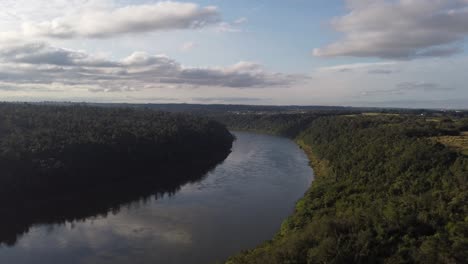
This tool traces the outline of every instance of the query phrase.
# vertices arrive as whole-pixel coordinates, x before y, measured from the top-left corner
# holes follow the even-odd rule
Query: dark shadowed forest
[[[234,138],[223,125],[205,118],[140,109],[109,108],[82,106],[39,106],[27,104],[0,104],[0,204],[2,208],[2,215],[0,233],[0,243],[14,244],[19,234],[25,233],[32,224],[69,221],[117,210],[123,204],[155,194],[174,193],[181,184],[200,179],[214,166],[226,158],[230,151]]]

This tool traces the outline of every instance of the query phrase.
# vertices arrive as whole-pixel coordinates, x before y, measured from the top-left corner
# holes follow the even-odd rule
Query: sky
[[[0,0],[0,101],[63,101],[86,102],[171,103],[289,105],[323,105],[444,108],[468,108],[467,72],[468,64],[468,0],[335,0],[321,1],[299,0],[201,0],[181,1],[131,0]]]

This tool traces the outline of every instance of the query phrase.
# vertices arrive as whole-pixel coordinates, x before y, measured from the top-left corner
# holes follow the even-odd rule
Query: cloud
[[[384,101],[357,101],[350,104],[351,105],[360,107],[364,106],[371,107],[385,107],[408,108],[413,108],[436,109],[468,109],[468,99],[443,99],[421,100],[412,100],[404,99],[400,100],[392,101],[393,100],[388,101],[382,100]]]
[[[263,69],[261,65],[250,62],[240,62],[229,67],[219,68],[181,68],[174,77],[163,78],[162,81],[166,83],[195,85],[206,86],[216,86],[236,88],[254,88],[282,86],[287,86],[295,82],[295,76],[276,73],[266,73]]]
[[[396,72],[395,70],[383,69],[373,69],[368,71],[369,74],[391,74]]]
[[[444,91],[449,90],[453,90],[452,89],[440,87],[441,86],[435,83],[419,82],[402,82],[397,85],[397,89],[409,91],[407,90],[414,90],[433,91],[438,91],[442,90]]]
[[[181,51],[184,52],[188,52],[194,49],[197,45],[195,42],[191,41],[187,42],[185,42],[180,48]]]
[[[243,97],[195,97],[191,99],[196,102],[209,103],[239,103],[254,102],[258,102],[266,100],[263,98]]]
[[[243,24],[248,22],[248,19],[246,17],[242,17],[237,19],[232,23],[239,25],[239,24]]]
[[[82,66],[105,67],[115,66],[116,64],[103,58],[86,54],[85,52],[75,51],[59,48],[52,47],[42,42],[19,43],[17,42],[0,43],[0,60],[11,63],[36,64],[62,66]]]
[[[323,48],[314,49],[314,55],[323,57],[340,56],[371,57],[399,59],[410,59],[420,57],[440,57],[452,55],[462,51],[461,43],[468,34],[468,0],[347,0],[349,14],[333,19],[331,25],[335,30],[344,34],[343,38]]]
[[[397,71],[393,69],[398,63],[391,61],[387,62],[362,63],[346,64],[319,68],[317,72],[337,72],[341,73],[354,72],[360,72],[365,71],[372,74],[389,74]]]
[[[0,42],[0,80],[3,84],[1,90],[12,90],[16,87],[21,90],[20,84],[29,88],[35,85],[42,85],[55,83],[55,87],[60,86],[66,87],[85,88],[91,92],[135,91],[156,88],[179,88],[187,87],[191,88],[204,87],[235,88],[241,89],[246,88],[287,87],[295,83],[300,76],[296,76],[269,72],[260,65],[252,62],[242,62],[226,67],[197,68],[183,66],[175,60],[163,55],[153,55],[143,52],[136,52],[120,60],[114,60],[80,51],[59,48],[51,46],[46,43],[34,43]]]
[[[67,39],[74,38],[108,38],[124,34],[148,32],[186,29],[201,28],[210,25],[214,25],[220,23],[220,14],[217,8],[213,6],[201,7],[199,5],[192,3],[165,1],[156,2],[157,3],[136,5],[118,6],[112,5],[90,6],[83,3],[78,10],[69,13],[63,16],[51,18],[50,20],[31,20],[25,21],[22,25],[22,31],[27,36]]]
[[[375,90],[365,91],[360,94],[365,96],[384,95],[403,95],[413,91],[422,92],[443,92],[452,91],[456,89],[443,87],[438,84],[434,83],[422,82],[401,82],[396,85],[393,89]]]
[[[243,32],[243,29],[240,28],[240,26],[247,23],[248,21],[248,19],[244,17],[242,17],[230,22],[219,22],[215,28],[216,31],[219,32],[236,33]]]
[[[218,24],[215,29],[218,32],[225,33],[237,33],[242,32],[242,30],[230,23],[224,22],[222,22]]]

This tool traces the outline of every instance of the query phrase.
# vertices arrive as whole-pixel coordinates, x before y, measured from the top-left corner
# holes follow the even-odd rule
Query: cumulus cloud
[[[21,88],[19,84],[31,86],[38,84],[48,84],[57,83],[67,86],[86,87],[90,91],[96,92],[125,91],[132,91],[155,88],[180,87],[216,87],[239,88],[256,88],[288,86],[297,81],[298,76],[267,72],[261,65],[250,62],[241,62],[231,66],[225,67],[199,68],[183,66],[175,60],[163,55],[153,55],[143,52],[136,52],[120,60],[114,60],[80,51],[58,48],[49,45],[45,43],[0,43],[0,80],[3,84],[4,90],[11,90],[15,87]]]
[[[349,13],[341,17],[336,18],[330,23],[335,30],[344,34],[343,38],[323,48],[315,49],[313,53],[317,56],[346,56],[406,59],[421,57],[437,57],[448,56],[462,51],[460,44],[468,34],[468,0],[347,0]]]
[[[61,66],[83,66],[106,67],[116,66],[116,64],[103,58],[96,56],[92,56],[84,52],[68,50],[66,49],[52,47],[44,43],[38,42],[26,43],[9,42],[0,44],[0,60],[5,62],[14,63],[33,64]]]
[[[240,62],[229,67],[217,68],[180,68],[175,77],[165,77],[160,80],[165,83],[205,86],[216,86],[236,88],[254,88],[282,86],[288,86],[296,81],[300,76],[287,75],[279,73],[267,73],[261,65],[251,62]]]
[[[73,38],[107,38],[123,34],[171,30],[201,28],[206,26],[220,23],[220,14],[217,8],[213,6],[201,7],[195,3],[181,2],[163,1],[154,3],[137,5],[117,6],[111,4],[105,5],[93,6],[83,3],[78,10],[70,12],[65,15],[58,17],[54,17],[48,20],[34,20],[24,21],[22,25],[22,30],[25,35],[30,36],[54,38],[66,39]]]

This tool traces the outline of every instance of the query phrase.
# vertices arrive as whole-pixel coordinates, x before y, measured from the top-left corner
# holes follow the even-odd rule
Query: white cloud
[[[185,29],[201,28],[210,25],[217,25],[220,21],[220,14],[217,8],[213,6],[202,7],[194,3],[166,1],[146,4],[119,6],[113,1],[98,0],[90,1],[81,0],[67,1],[52,0],[48,1],[39,0],[49,11],[31,1],[19,0],[25,5],[31,2],[31,10],[8,1],[0,4],[0,8],[9,8],[18,12],[18,16],[8,12],[11,24],[20,22],[22,34],[26,36],[64,39],[77,38],[106,38],[124,34]],[[34,14],[34,8],[36,13],[41,13],[39,17]],[[58,11],[61,6],[63,11]]]
[[[225,33],[223,32],[231,33],[235,33],[242,32],[242,30],[237,27],[233,26],[233,24],[225,22],[221,22],[216,26],[215,30],[218,32]]]
[[[195,42],[191,41],[187,42],[185,42],[180,48],[181,51],[184,52],[188,52],[194,49],[197,45]]]
[[[358,70],[365,70],[372,71],[382,69],[389,70],[389,68],[397,64],[396,62],[390,61],[385,61],[387,62],[364,63],[360,63],[348,64],[325,67],[318,68],[317,71],[326,72],[350,72]]]
[[[243,32],[243,30],[240,26],[248,22],[248,19],[244,17],[242,17],[230,22],[219,22],[215,28],[216,31],[219,32],[236,33]]]
[[[43,42],[0,42],[0,60],[8,63],[12,63],[36,65],[75,66],[104,67],[111,67],[116,65],[115,63],[98,56],[93,56],[81,51],[74,51],[66,49],[53,47]]]
[[[322,101],[334,102],[334,104],[367,105],[371,102],[393,102],[389,106],[398,101],[411,101],[429,102],[435,99],[449,101],[455,99],[459,100],[468,98],[468,91],[465,87],[466,81],[463,77],[463,73],[468,64],[468,58],[460,56],[451,58],[430,58],[421,63],[421,60],[409,60],[387,61],[371,63],[363,63],[347,64],[320,68],[312,73],[313,82],[308,90],[303,90],[303,96],[308,93],[311,98],[318,98]],[[426,106],[431,106],[430,102]]]
[[[268,99],[262,98],[263,99],[252,97],[195,97],[191,99],[195,102],[208,103],[212,104],[215,103],[222,103],[226,104],[226,103],[230,104],[235,103],[244,103],[248,102],[253,103],[257,103],[265,101],[269,100]]]
[[[417,82],[410,81],[412,82],[402,82],[395,85],[395,87],[388,89],[381,89],[367,90],[362,92],[361,95],[366,96],[372,96],[379,95],[377,96],[399,95],[405,95],[409,93],[418,92],[430,93],[437,92],[442,92],[446,93],[455,90],[452,88],[442,87],[439,83]]]
[[[243,24],[248,22],[248,19],[246,17],[242,17],[237,19],[232,23],[237,24]]]
[[[323,48],[314,49],[314,56],[349,56],[406,59],[420,57],[439,57],[451,55],[461,51],[460,43],[468,34],[468,0],[347,0],[350,12],[344,16],[336,18],[331,22],[332,28],[344,34],[343,38]]]
[[[74,87],[86,87],[90,91],[134,91],[154,88],[187,87],[261,88],[269,87],[288,86],[295,82],[301,76],[294,76],[267,72],[261,65],[250,62],[243,62],[227,67],[196,68],[183,66],[174,60],[164,55],[153,55],[143,52],[135,52],[129,56],[120,60],[115,60],[78,51],[53,47],[45,43],[24,43],[0,42],[0,89],[11,91],[15,89],[22,90],[21,88],[54,83]]]

